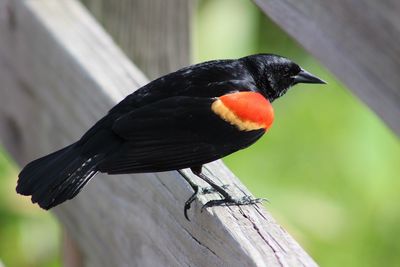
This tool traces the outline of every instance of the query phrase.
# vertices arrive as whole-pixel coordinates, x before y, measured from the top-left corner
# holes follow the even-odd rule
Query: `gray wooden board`
[[[0,139],[14,159],[22,166],[33,159],[77,140],[93,123],[104,115],[110,107],[126,95],[147,82],[146,78],[126,57],[103,30],[79,3],[73,0],[0,0]],[[193,191],[177,172],[165,172],[155,174],[125,175],[115,176],[97,175],[76,198],[53,210],[82,251],[85,266],[317,266],[314,262],[261,205],[241,207],[215,207],[200,213],[200,208],[207,200],[219,197],[215,195],[201,196],[188,213],[192,221],[188,222],[183,215],[183,204]],[[206,165],[218,183],[231,185],[229,190],[239,197],[248,192],[240,182],[221,162],[217,161]],[[192,177],[198,184],[203,183]]]
[[[334,1],[312,0],[253,0],[261,9],[316,57],[379,115],[396,133],[400,134],[400,17],[400,0],[386,0],[382,1],[370,0],[352,0]]]
[[[191,19],[192,11],[195,4],[195,0],[112,0],[81,0],[121,48],[141,69],[149,78],[153,79],[184,66],[189,62],[191,46],[190,47]]]

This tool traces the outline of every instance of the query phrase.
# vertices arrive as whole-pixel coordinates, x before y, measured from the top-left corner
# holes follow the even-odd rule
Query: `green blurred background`
[[[321,266],[400,266],[400,213],[399,207],[400,197],[400,144],[398,139],[376,115],[330,74],[292,39],[261,13],[249,0],[201,0],[194,25],[194,62],[218,58],[235,58],[259,52],[270,52],[287,56],[328,82],[328,86],[297,86],[288,92],[285,97],[274,102],[276,117],[274,125],[268,134],[255,145],[246,150],[228,157],[224,160],[257,197],[266,197],[271,201],[266,206],[283,226],[291,233]],[[53,216],[31,204],[28,198],[17,196],[14,189],[16,180],[17,168],[2,149],[0,155],[0,261],[6,266],[60,266],[60,230]]]

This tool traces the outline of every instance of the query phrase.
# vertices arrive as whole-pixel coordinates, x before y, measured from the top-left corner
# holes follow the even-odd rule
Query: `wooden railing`
[[[381,117],[396,133],[400,135],[400,52],[399,48],[400,36],[400,22],[399,18],[400,4],[399,0],[386,0],[382,1],[368,0],[343,0],[339,2],[322,0],[253,0],[269,16],[308,50],[313,54],[357,95]]]
[[[75,252],[80,255],[67,260],[66,264],[92,266],[317,266],[314,262],[261,205],[234,207],[216,207],[200,212],[200,207],[214,195],[202,196],[193,206],[189,213],[191,223],[183,217],[183,204],[193,192],[177,171],[164,173],[114,176],[98,175],[78,197],[54,209],[55,213],[65,228]],[[22,166],[33,159],[77,140],[94,122],[100,118],[118,101],[147,82],[145,76],[124,54],[112,39],[80,3],[74,0],[0,0],[0,139],[15,160]],[[132,58],[152,78],[189,63],[189,22],[192,2],[183,0],[165,1],[161,0],[109,1],[86,0],[84,1]],[[231,184],[229,190],[238,196],[250,193],[221,162],[217,161],[207,165],[208,172],[221,184]],[[197,183],[202,184],[196,177],[192,177]]]

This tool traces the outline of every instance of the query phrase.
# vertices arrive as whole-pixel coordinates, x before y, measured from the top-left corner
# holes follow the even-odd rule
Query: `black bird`
[[[156,79],[129,95],[114,107],[76,142],[55,152],[31,162],[20,173],[16,191],[23,195],[32,195],[32,202],[45,209],[49,209],[77,195],[80,191],[97,172],[115,174],[157,172],[190,168],[195,174],[208,183],[223,196],[223,199],[209,202],[206,207],[223,204],[249,204],[259,201],[251,199],[234,199],[223,189],[202,173],[202,165],[218,159],[249,146],[258,140],[272,124],[274,114],[271,104],[277,98],[285,94],[290,87],[298,83],[324,83],[323,81],[304,70],[295,63],[286,58],[270,54],[257,54],[234,60],[215,60],[190,66]],[[185,205],[185,213],[196,196],[198,189],[192,182],[195,192]]]

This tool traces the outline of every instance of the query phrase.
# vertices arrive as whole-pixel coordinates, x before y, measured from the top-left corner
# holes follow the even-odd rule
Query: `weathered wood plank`
[[[400,134],[400,45],[400,2],[396,0],[377,1],[373,0],[348,0],[340,1],[306,0],[301,1],[295,0],[253,0],[269,16],[315,56],[379,115],[383,118],[391,128]]]
[[[81,0],[88,8],[114,39],[121,48],[141,69],[151,79],[153,79],[187,65],[190,60],[190,40],[191,16],[195,1],[193,0],[148,0],[144,1],[120,0]]]
[[[39,156],[52,151],[75,140],[122,97],[144,84],[146,80],[139,70],[135,68],[79,3],[73,0],[0,0],[0,91],[0,139],[17,162],[22,165]],[[262,206],[212,208],[200,213],[201,205],[216,195],[203,196],[196,202],[189,214],[193,221],[189,222],[183,217],[183,203],[192,193],[191,189],[177,172],[114,176],[98,175],[78,197],[53,210],[80,247],[86,266],[282,266],[316,266],[314,262],[301,248],[273,219]],[[231,191],[239,196],[248,192],[221,162],[217,161],[207,166],[220,184],[231,184]]]

